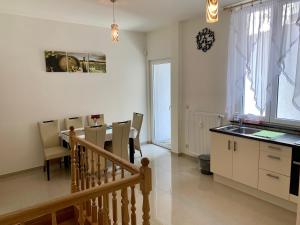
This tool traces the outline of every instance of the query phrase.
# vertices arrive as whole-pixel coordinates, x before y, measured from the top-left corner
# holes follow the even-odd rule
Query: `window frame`
[[[267,104],[266,109],[266,114],[264,117],[258,116],[263,122],[273,124],[286,125],[286,126],[299,128],[300,126],[300,120],[295,120],[278,118],[277,117],[278,99],[279,87],[279,76],[274,83],[272,93],[271,91],[271,96],[266,97],[271,99],[270,100]],[[242,113],[242,115],[246,116],[248,115],[244,113],[245,95],[245,80],[243,86],[244,92],[242,96],[241,95],[241,100],[238,108],[239,108]]]
[[[267,93],[267,99],[270,99],[267,102],[265,116],[261,116],[255,115],[256,117],[261,119],[263,122],[272,124],[285,125],[290,127],[294,127],[299,128],[300,126],[300,120],[296,120],[279,118],[277,116],[278,103],[279,85],[280,76],[278,76],[276,80],[273,82],[272,89],[270,93]],[[242,96],[241,97],[237,107],[243,116],[247,116],[247,114],[245,114],[245,87],[246,89],[245,81],[246,77],[244,80],[243,89],[244,91]],[[288,4],[290,3],[285,3]]]
[[[280,77],[278,75],[278,77],[274,83],[272,93],[274,93],[271,97],[269,109],[270,114],[269,115],[269,121],[270,123],[286,125],[295,127],[299,127],[300,125],[300,120],[296,120],[279,118],[277,116],[278,103],[279,85],[279,81]]]

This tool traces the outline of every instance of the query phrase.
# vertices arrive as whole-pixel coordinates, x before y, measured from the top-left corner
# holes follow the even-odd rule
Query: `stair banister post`
[[[143,214],[143,225],[150,225],[150,210],[149,195],[152,190],[152,181],[151,168],[149,168],[149,159],[147,158],[143,158],[141,161],[142,166],[140,168],[140,173],[142,174],[143,178],[140,185],[140,188],[142,192],[143,198],[143,208],[142,206]]]
[[[71,193],[74,193],[78,191],[78,189],[77,185],[78,185],[76,181],[76,152],[75,148],[76,148],[75,140],[76,134],[73,126],[71,126],[70,129],[69,136],[69,140],[71,151],[71,185]]]

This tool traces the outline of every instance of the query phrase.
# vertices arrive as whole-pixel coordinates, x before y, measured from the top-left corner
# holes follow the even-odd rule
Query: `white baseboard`
[[[248,194],[255,197],[263,200],[283,208],[293,212],[297,212],[297,204],[293,202],[282,199],[253,188],[242,184],[227,178],[214,174],[214,181],[230,187],[232,188]]]

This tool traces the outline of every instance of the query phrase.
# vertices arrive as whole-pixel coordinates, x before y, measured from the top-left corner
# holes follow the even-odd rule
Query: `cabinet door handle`
[[[237,144],[234,140],[234,151],[237,151]]]
[[[228,140],[228,147],[227,145],[229,151],[230,149],[231,151],[231,142],[232,141]]]
[[[300,162],[294,161],[293,160],[293,164],[299,166],[300,166]]]
[[[281,160],[281,158],[277,156],[269,155],[268,156],[269,158],[277,160]]]
[[[269,149],[276,150],[280,151],[282,149],[280,147],[270,146],[268,146]]]
[[[267,174],[268,177],[273,178],[279,180],[280,179],[279,176],[276,176],[271,174]]]

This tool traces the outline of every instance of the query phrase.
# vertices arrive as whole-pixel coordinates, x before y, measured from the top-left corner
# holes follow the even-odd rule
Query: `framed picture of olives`
[[[58,72],[81,73],[95,74],[100,73],[106,73],[106,58],[105,54],[99,53],[79,53],[73,52],[53,51],[45,51],[46,72]]]

